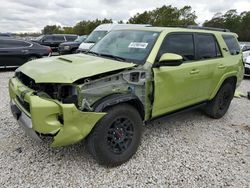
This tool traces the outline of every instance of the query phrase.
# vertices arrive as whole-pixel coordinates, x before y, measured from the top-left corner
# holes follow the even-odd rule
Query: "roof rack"
[[[208,30],[214,31],[229,32],[231,31],[229,29],[217,28],[209,27],[205,27],[193,25],[188,25],[187,28],[192,29]]]

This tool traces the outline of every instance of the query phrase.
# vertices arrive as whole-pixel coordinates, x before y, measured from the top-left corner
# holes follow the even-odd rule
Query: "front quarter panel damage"
[[[135,69],[133,70],[129,70],[108,76],[93,80],[89,79],[85,79],[85,83],[78,85],[79,96],[78,97],[78,104],[80,109],[84,111],[94,111],[93,105],[100,100],[108,96],[115,94],[130,94],[137,97],[145,108],[147,102],[146,99],[146,92],[147,80],[149,76],[145,70],[141,69]]]
[[[58,134],[54,137],[54,141],[51,146],[54,147],[69,145],[80,141],[88,135],[94,126],[98,121],[98,120],[102,118],[106,113],[85,112],[82,112],[77,109],[76,109],[75,105],[71,104],[65,104],[67,105],[63,105],[63,109],[64,125],[60,130]]]

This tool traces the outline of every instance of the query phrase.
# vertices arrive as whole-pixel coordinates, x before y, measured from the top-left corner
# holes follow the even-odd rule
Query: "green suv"
[[[213,118],[220,118],[227,112],[236,88],[242,80],[244,67],[242,60],[242,54],[237,39],[237,35],[223,30],[217,31],[206,29],[145,27],[132,30],[118,30],[110,32],[89,51],[85,54],[78,54],[47,58],[32,61],[25,64],[16,70],[15,75],[9,82],[9,89],[11,108],[13,115],[29,135],[38,140],[46,136],[53,137],[52,147],[64,146],[76,143],[86,139],[86,144],[89,151],[100,164],[111,166],[119,165],[129,160],[136,151],[140,142],[143,124],[164,117],[189,109],[204,106],[205,113]]]

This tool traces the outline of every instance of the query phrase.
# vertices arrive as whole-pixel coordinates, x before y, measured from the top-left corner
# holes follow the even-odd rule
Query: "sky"
[[[13,33],[17,32],[40,32],[44,26],[48,25],[73,26],[78,22],[82,20],[92,20],[97,18],[100,19],[107,18],[116,21],[123,20],[125,21],[137,13],[141,13],[147,10],[152,10],[163,5],[171,5],[178,8],[182,8],[183,6],[188,5],[192,7],[198,17],[196,21],[197,23],[201,24],[206,20],[211,19],[215,13],[219,12],[223,13],[230,9],[237,9],[237,12],[250,11],[250,0],[218,0],[214,1],[210,0],[87,0],[89,1],[83,0],[0,0],[0,32],[9,32]]]

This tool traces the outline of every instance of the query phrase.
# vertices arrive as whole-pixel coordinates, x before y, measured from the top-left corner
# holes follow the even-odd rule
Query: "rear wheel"
[[[218,119],[224,116],[228,109],[233,98],[235,90],[235,88],[234,84],[229,82],[225,82],[221,87],[216,95],[207,105],[205,110],[206,114],[213,118]]]
[[[139,113],[133,106],[126,104],[120,104],[107,109],[107,113],[96,125],[89,136],[87,138],[87,147],[90,152],[93,156],[100,164],[108,166],[116,166],[121,164],[129,160],[134,154],[136,152],[140,142],[142,129],[142,120]]]

